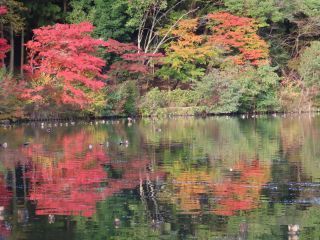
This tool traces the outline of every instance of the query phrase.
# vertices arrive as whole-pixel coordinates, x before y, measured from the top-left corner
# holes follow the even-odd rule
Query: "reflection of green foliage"
[[[276,204],[270,209],[267,203],[263,203],[259,209],[254,210],[247,215],[241,216],[234,216],[229,219],[227,233],[233,233],[234,235],[238,233],[240,224],[248,224],[248,240],[263,239],[275,239],[273,240],[279,239],[282,235],[278,220],[278,217],[281,215],[284,208],[281,204]]]
[[[301,234],[301,239],[319,239],[320,237],[319,218],[320,220],[320,210],[319,206],[315,206],[310,208],[306,211],[302,213],[302,220],[301,218],[302,227],[304,230]]]
[[[188,163],[190,167],[202,165],[207,166],[208,163],[216,167],[225,166],[232,166],[239,160],[239,156],[249,161],[256,158],[267,163],[270,163],[274,154],[278,151],[279,143],[279,125],[280,121],[267,119],[247,120],[242,120],[235,118],[223,118],[203,119],[199,119],[195,122],[193,118],[185,119],[180,119],[176,121],[168,120],[158,120],[154,125],[141,127],[142,134],[146,135],[149,142],[160,147],[162,143],[168,143],[166,149],[162,151],[161,159],[171,166],[171,164],[177,161]],[[163,132],[157,132],[154,128],[161,128]]]
[[[150,226],[151,222],[142,203],[131,195],[128,194],[124,196],[116,196],[108,198],[107,200],[98,204],[97,207],[99,210],[92,220],[80,217],[77,220],[78,223],[76,233],[77,231],[77,239],[127,239],[132,239],[136,240],[141,239],[159,239],[159,232],[154,230]],[[118,228],[114,224],[114,222],[117,217],[121,222]],[[125,217],[130,216],[130,219]]]

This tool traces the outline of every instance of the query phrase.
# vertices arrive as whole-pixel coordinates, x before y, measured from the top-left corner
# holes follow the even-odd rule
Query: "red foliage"
[[[243,17],[239,17],[226,12],[216,12],[218,13],[209,14],[208,19],[213,22],[212,30],[213,32],[209,39],[209,43],[217,44],[221,45],[224,49],[228,51],[232,54],[235,50],[240,53],[232,57],[236,64],[244,64],[248,62],[252,65],[260,65],[268,63],[268,56],[269,52],[267,43],[256,34],[258,26],[254,19]]]
[[[2,63],[1,62],[5,57],[6,55],[6,51],[7,53],[10,49],[10,44],[9,46],[6,40],[7,39],[0,38],[0,66],[0,68]]]
[[[7,228],[4,223],[3,214],[4,211],[8,210],[9,207],[13,196],[12,192],[8,191],[6,184],[5,178],[2,173],[1,175],[0,173],[0,206],[4,208],[0,211],[3,211],[0,220],[0,238],[3,237],[9,237],[11,232],[11,229]]]
[[[7,42],[6,39],[0,38],[0,68],[2,64],[3,63],[1,61],[5,58],[6,54],[10,49],[10,47]],[[4,6],[0,6],[0,16],[6,14],[7,12],[7,8]]]
[[[6,7],[4,6],[0,6],[0,15],[4,15],[7,14],[8,11]]]
[[[138,47],[130,43],[122,43],[118,41],[113,39],[109,39],[104,45],[107,48],[107,52],[119,54],[123,54],[124,52],[131,51],[138,51]]]
[[[249,166],[243,163],[242,163],[235,167],[234,171],[240,174],[240,178],[236,180],[230,178],[226,178],[222,183],[215,184],[214,189],[215,194],[219,197],[218,203],[213,212],[219,215],[230,216],[234,215],[238,211],[250,210],[258,207],[260,191],[262,187],[267,181],[268,177],[267,168],[259,163],[259,161],[255,161]]]
[[[86,92],[91,91],[97,91],[104,87],[104,83],[100,80],[106,78],[102,73],[102,67],[106,65],[104,60],[96,56],[99,47],[104,45],[104,41],[93,39],[90,35],[93,30],[92,24],[85,22],[78,24],[57,24],[53,26],[42,27],[33,31],[34,35],[33,40],[28,42],[26,45],[28,52],[28,65],[24,67],[30,72],[32,81],[38,80],[37,87],[33,86],[25,91],[24,97],[36,101],[40,101],[49,93],[55,96],[54,98],[57,103],[69,104],[84,108],[92,101]],[[42,78],[47,79],[46,81],[40,79]]]
[[[116,62],[110,66],[110,75],[116,75],[123,72],[132,73],[136,73],[147,74],[150,69],[147,63],[152,60],[160,60],[158,59],[164,56],[160,53],[147,53],[140,51],[136,46],[131,43],[121,43],[113,39],[109,39],[104,46],[107,48],[107,52],[117,54],[122,60]]]
[[[9,206],[11,201],[12,195],[13,195],[12,192],[9,192],[6,186],[6,183],[5,178],[3,174],[0,174],[0,206],[6,207],[5,208]]]
[[[80,215],[90,217],[95,213],[96,203],[124,189],[131,189],[136,187],[147,179],[152,180],[162,175],[155,173],[147,173],[146,167],[150,162],[147,160],[136,160],[123,164],[112,163],[105,151],[101,146],[94,146],[92,150],[88,148],[89,140],[93,138],[85,130],[78,133],[66,136],[58,143],[63,150],[63,153],[56,164],[53,156],[46,152],[42,144],[38,145],[34,144],[32,146],[23,149],[24,155],[34,160],[28,174],[31,184],[30,200],[36,201],[36,215],[43,215],[53,214],[57,215]],[[121,172],[121,178],[111,178],[103,166],[107,165],[114,169]]]

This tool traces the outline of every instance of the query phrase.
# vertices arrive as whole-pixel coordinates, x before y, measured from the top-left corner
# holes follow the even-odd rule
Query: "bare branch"
[[[166,33],[157,45],[154,51],[152,52],[155,53],[156,53],[163,44],[168,36],[171,32],[185,16],[189,15],[189,14],[198,10],[198,8],[191,10],[181,16],[180,17],[168,30]]]

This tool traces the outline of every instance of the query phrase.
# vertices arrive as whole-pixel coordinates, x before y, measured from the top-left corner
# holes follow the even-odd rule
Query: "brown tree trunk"
[[[12,73],[14,72],[14,36],[13,27],[11,23],[10,25],[10,44],[11,48],[10,53],[10,59],[9,68],[9,72]]]
[[[3,24],[1,22],[0,24],[0,37],[3,38],[4,38]],[[1,60],[2,66],[4,69],[5,67],[5,63],[4,59]]]
[[[192,17],[195,17],[196,16],[195,12],[197,5],[196,0],[193,0],[190,5],[190,11],[194,11],[192,13]]]
[[[20,66],[20,70],[21,78],[25,77],[24,76],[23,68],[24,64],[24,45],[25,37],[24,28],[21,32],[21,51]]]
[[[67,10],[67,0],[63,0],[63,13],[66,14]]]

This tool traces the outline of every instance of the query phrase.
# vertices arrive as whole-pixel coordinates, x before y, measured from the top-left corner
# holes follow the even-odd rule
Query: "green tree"
[[[319,93],[320,85],[320,41],[313,41],[310,46],[305,49],[300,57],[300,63],[298,67],[298,73],[299,73],[303,83],[302,94],[302,98],[306,98],[309,104],[309,111],[314,101],[318,99],[314,98],[317,97]]]
[[[261,24],[266,25],[266,21],[270,20],[274,22],[277,22],[283,19],[283,14],[280,7],[278,6],[280,5],[277,0],[224,0],[224,3],[228,10],[241,16],[245,16],[255,18],[260,21]]]
[[[95,12],[96,8],[94,4],[94,0],[72,0],[70,3],[71,8],[72,6],[72,11],[68,13],[67,17],[67,21],[70,23],[80,23],[86,21],[93,23]]]
[[[305,83],[307,87],[311,87],[313,86],[320,87],[320,41],[313,41],[315,42],[311,42],[311,45],[305,49],[300,58],[300,64],[298,68],[298,71],[301,77]]]
[[[93,21],[94,25],[96,26],[95,33],[98,36],[103,38],[106,40],[112,38],[121,41],[130,41],[135,28],[132,26],[126,25],[130,19],[127,13],[128,7],[128,1],[124,0],[95,0],[95,13]]]
[[[237,112],[240,104],[239,100],[241,96],[241,92],[239,90],[240,86],[235,76],[238,74],[237,68],[224,70],[214,69],[208,74],[202,78],[202,81],[197,82],[195,90],[199,93],[201,101],[201,105],[204,105],[208,107],[208,112],[213,113],[228,113]]]
[[[25,7],[26,5],[27,10],[25,14],[26,23],[30,32],[32,29],[62,21],[63,20],[63,16],[61,4],[60,3],[54,0],[43,1],[35,0],[25,0],[24,2],[23,0]]]
[[[256,111],[261,112],[273,111],[277,110],[279,105],[277,93],[279,85],[280,79],[278,75],[275,72],[276,69],[267,65],[265,66],[261,66],[257,68],[249,67],[243,71],[242,69],[238,77],[238,80],[241,87],[240,89],[241,93],[239,112],[254,112]]]

